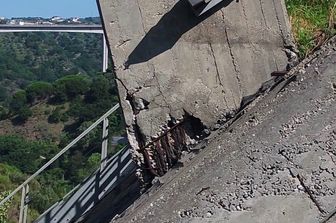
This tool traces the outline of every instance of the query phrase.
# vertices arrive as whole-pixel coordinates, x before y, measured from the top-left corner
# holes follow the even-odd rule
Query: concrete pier
[[[166,136],[176,126],[188,119],[205,129],[215,129],[217,124],[224,121],[240,109],[242,100],[258,92],[263,83],[272,79],[271,72],[286,70],[288,63],[287,50],[292,48],[289,26],[283,0],[256,0],[224,1],[211,11],[200,17],[195,16],[187,1],[165,0],[98,0],[107,38],[113,58],[121,103],[127,125],[128,137],[133,149],[133,155],[140,165],[145,164],[146,168],[152,169],[154,174],[160,175],[167,170],[163,167],[180,156],[175,152],[180,142],[190,144],[204,133],[195,132],[193,127],[186,123],[179,132]],[[159,154],[161,158],[155,158]]]

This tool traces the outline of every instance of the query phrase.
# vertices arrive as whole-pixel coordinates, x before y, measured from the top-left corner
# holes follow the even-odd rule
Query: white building
[[[20,20],[19,25],[23,26],[21,25],[32,25],[37,24],[33,22],[21,21]]]
[[[71,22],[76,23],[80,23],[79,19],[81,18],[77,17],[72,17],[71,20]]]
[[[42,24],[47,25],[53,25],[54,23],[47,21],[43,21]]]
[[[17,23],[17,21],[15,20],[10,20],[9,24],[12,25],[18,24]]]
[[[51,19],[52,22],[63,22],[64,20],[62,17],[58,16],[53,16]]]

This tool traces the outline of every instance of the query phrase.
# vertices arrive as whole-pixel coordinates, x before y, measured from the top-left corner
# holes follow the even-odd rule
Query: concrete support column
[[[153,141],[172,133],[172,129],[168,126],[172,123],[198,121],[199,125],[209,129],[215,128],[217,124],[225,121],[240,109],[241,102],[246,103],[246,99],[258,93],[264,82],[270,83],[272,71],[286,71],[288,59],[284,49],[290,48],[289,29],[283,0],[276,1],[256,0],[236,1],[232,0],[223,1],[202,17],[197,17],[191,8],[187,1],[172,0],[140,1],[110,0],[98,0],[105,26],[106,35],[113,57],[118,89],[130,143],[139,163],[143,163],[144,157],[148,157],[147,163],[153,163],[153,166],[165,166],[157,156],[160,152],[155,150],[165,146]],[[194,137],[197,133],[185,126],[187,138]],[[184,147],[175,142],[177,150]],[[219,3],[214,0],[210,3]],[[159,175],[166,171],[162,170]]]

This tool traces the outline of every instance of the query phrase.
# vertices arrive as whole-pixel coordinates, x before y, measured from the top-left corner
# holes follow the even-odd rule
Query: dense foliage
[[[89,76],[93,76],[102,68],[102,36],[99,34],[65,33],[0,33],[0,105],[4,104],[6,99],[19,89],[23,89],[33,81],[37,81],[52,82],[67,75],[80,74],[84,74]]]
[[[0,123],[9,120],[13,127],[27,128],[26,123],[46,117],[46,125],[39,127],[40,131],[49,132],[57,123],[63,129],[56,139],[42,132],[42,138],[38,140],[14,134],[0,135],[0,193],[0,198],[4,197],[7,193],[23,182],[26,178],[37,170],[60,150],[81,133],[103,114],[118,102],[116,87],[111,73],[100,74],[102,58],[102,42],[101,35],[83,34],[31,33],[12,34],[0,34]],[[99,166],[102,129],[98,127],[82,140],[74,146],[46,171],[30,184],[30,199],[29,208],[30,216],[35,217],[41,213],[66,194]],[[19,193],[11,202],[10,206],[3,206],[0,210],[0,223],[4,222],[7,217],[11,223],[17,221],[17,208],[20,197]],[[122,135],[124,131],[122,115],[120,111],[109,117],[110,124],[109,129],[110,135]],[[115,148],[109,145],[110,156],[122,146],[120,144]],[[96,18],[88,18],[86,22],[97,23]]]
[[[22,182],[25,177],[33,173],[62,148],[87,128],[100,116],[118,102],[114,81],[106,75],[99,74],[92,79],[82,75],[70,75],[61,78],[52,83],[40,82],[33,82],[24,89],[15,93],[5,116],[10,117],[20,125],[33,114],[30,107],[34,103],[52,105],[56,108],[49,115],[48,121],[51,123],[64,123],[65,128],[57,143],[47,138],[43,140],[35,141],[29,140],[21,136],[13,135],[0,135],[0,188],[7,191],[12,189],[17,185]],[[31,194],[32,201],[30,206],[36,214],[42,212],[54,202],[64,195],[72,188],[80,182],[97,168],[100,160],[101,138],[102,132],[101,128],[96,128],[86,137],[78,143],[34,183]],[[123,134],[123,121],[121,112],[109,116],[110,123],[109,128],[111,135],[118,135]],[[110,147],[111,156],[117,150]],[[71,118],[71,122],[67,121]]]
[[[25,173],[30,174],[34,173],[41,165],[43,163],[44,159],[48,158],[52,155],[57,151],[57,147],[51,143],[40,141],[30,141],[22,137],[18,136],[12,136],[0,135],[0,163],[5,163],[9,165],[17,168],[21,171]]]

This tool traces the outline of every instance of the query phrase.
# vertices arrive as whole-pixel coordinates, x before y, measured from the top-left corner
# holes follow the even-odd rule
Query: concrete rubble
[[[266,94],[262,95],[245,108],[241,116],[237,116],[229,126],[221,128],[210,135],[207,139],[207,146],[192,159],[185,159],[184,166],[176,170],[171,170],[164,176],[158,179],[162,185],[152,189],[133,205],[122,215],[112,222],[225,222],[238,222],[313,223],[319,222],[328,223],[335,222],[336,211],[336,99],[336,36],[320,50],[288,73],[285,79]]]
[[[183,150],[189,145],[204,137],[234,115],[240,108],[243,101],[258,92],[264,82],[272,80],[271,73],[275,71],[283,71],[292,66],[296,58],[290,34],[286,11],[283,0],[254,0],[224,1],[210,12],[201,17],[196,18],[186,0],[157,0],[153,1],[143,0],[98,0],[103,21],[113,59],[121,104],[126,122],[129,141],[133,149],[133,157],[142,170],[148,170],[153,175],[162,176],[180,158]]]

